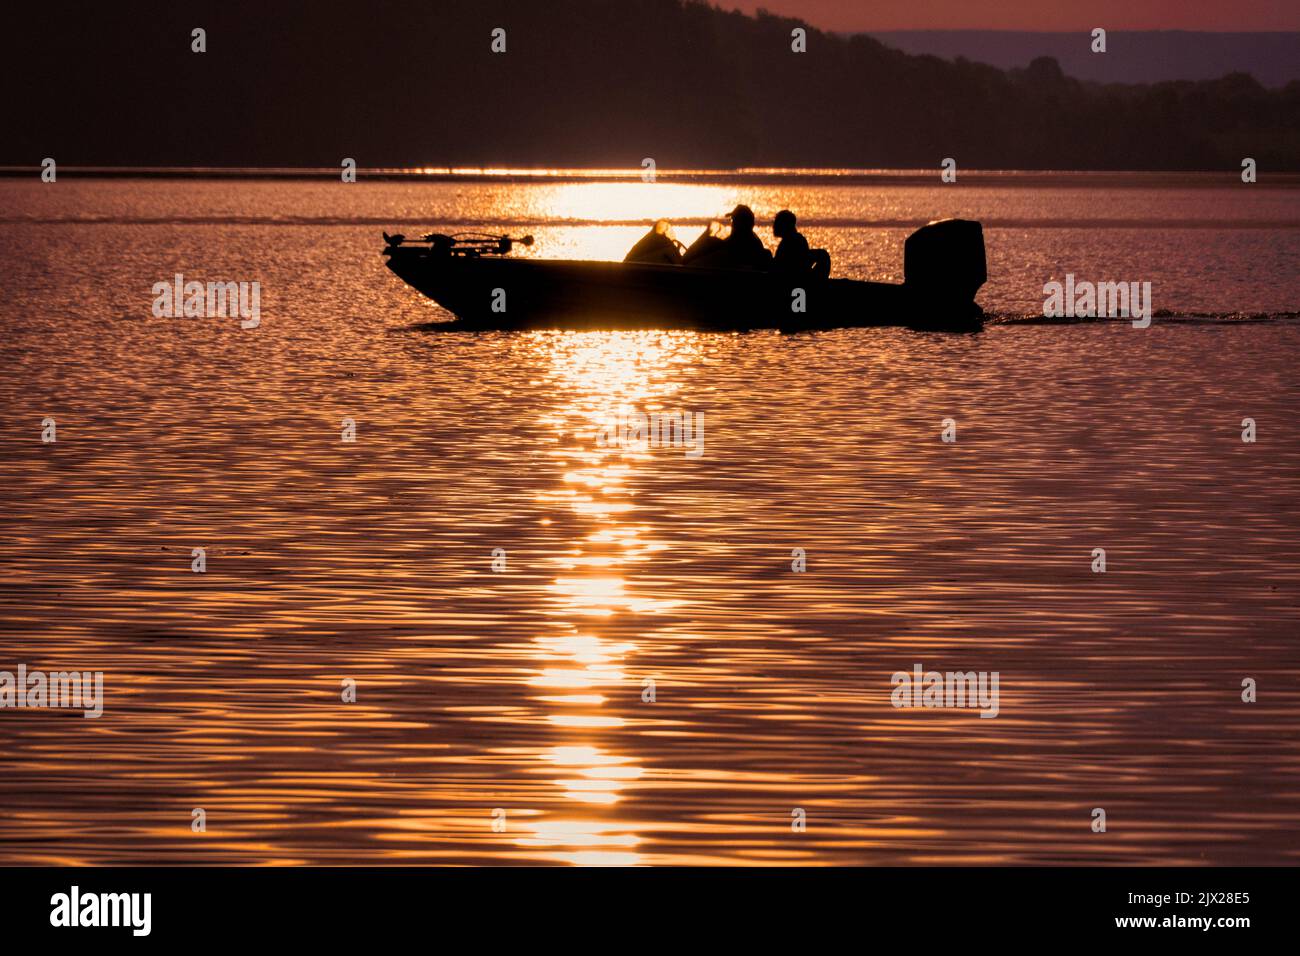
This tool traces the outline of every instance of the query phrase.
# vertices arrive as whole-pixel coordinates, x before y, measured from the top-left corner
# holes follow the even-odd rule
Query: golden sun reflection
[[[626,572],[666,547],[648,522],[628,520],[637,512],[634,481],[651,457],[647,449],[602,446],[598,438],[610,417],[632,410],[656,409],[672,401],[684,369],[698,356],[699,342],[693,335],[657,333],[538,334],[531,343],[549,358],[555,393],[566,396],[566,404],[543,415],[541,423],[557,437],[551,454],[558,468],[559,486],[535,498],[542,506],[564,510],[588,526],[567,551],[551,559],[557,574],[548,586],[556,630],[533,638],[530,651],[536,667],[523,684],[538,693],[528,699],[544,709],[543,720],[561,738],[554,747],[539,754],[542,770],[561,799],[586,808],[586,815],[552,819],[544,812],[528,824],[533,834],[519,839],[519,846],[543,848],[549,858],[580,865],[630,865],[640,862],[637,837],[618,818],[619,807],[648,772],[634,758],[610,753],[602,744],[618,738],[620,750],[634,743],[633,729],[640,721],[614,711],[615,701],[641,698],[641,677],[627,664],[640,649],[634,640],[605,636],[617,626],[620,634],[646,635],[655,618],[682,603],[644,594]]]
[[[584,615],[609,616],[615,609],[651,613],[669,609],[678,605],[678,601],[637,597],[627,593],[624,580],[620,578],[559,578],[550,588],[567,600],[571,612]]]
[[[649,182],[563,183],[537,192],[538,212],[552,219],[607,222],[652,221],[659,218],[700,222],[726,213],[741,199],[739,192],[732,188],[718,186]]]
[[[640,841],[634,834],[607,831],[615,829],[613,825],[582,819],[578,820],[552,820],[531,822],[527,825],[534,831],[532,836],[521,839],[519,845],[527,847],[539,847],[549,849],[564,848],[564,852],[554,853],[557,859],[579,865],[602,866],[628,866],[640,862],[640,855],[625,848],[634,848]]]
[[[688,246],[714,220],[718,220],[747,196],[735,188],[702,184],[632,181],[539,184],[510,198],[503,198],[494,212],[511,222],[544,224],[531,248],[516,251],[520,256],[556,259],[619,261],[640,237],[659,219],[669,219],[677,239]]]
[[[599,728],[621,727],[625,725],[624,718],[609,715],[572,714],[552,714],[547,718],[555,726]]]

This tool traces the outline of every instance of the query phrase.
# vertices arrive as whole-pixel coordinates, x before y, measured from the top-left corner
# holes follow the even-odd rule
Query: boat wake
[[[1153,321],[1176,324],[1205,325],[1277,324],[1300,321],[1300,312],[1294,311],[1280,312],[1199,312],[1162,309],[1151,314]],[[1005,313],[986,312],[986,325],[1066,325],[1107,323],[1130,324],[1133,320],[1128,317],[1109,317],[1101,316],[1085,317],[1073,316],[1047,317],[1039,314]]]

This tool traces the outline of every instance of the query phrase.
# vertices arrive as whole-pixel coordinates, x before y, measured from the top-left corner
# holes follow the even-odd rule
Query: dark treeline
[[[343,156],[362,165],[636,165],[649,156],[661,167],[748,166],[936,167],[949,156],[962,168],[1235,169],[1249,155],[1265,170],[1300,170],[1300,83],[1272,92],[1242,73],[1207,82],[1132,86],[1082,83],[1065,76],[1050,58],[1010,72],[974,63],[903,54],[866,37],[840,38],[808,28],[807,53],[791,53],[791,31],[799,21],[771,16],[747,17],[680,0],[395,0],[226,0],[184,3],[135,0],[129,3],[15,4],[5,11],[2,164],[35,166],[47,155],[66,165],[235,165],[337,166]],[[490,51],[492,28],[506,29],[507,53]],[[194,27],[207,30],[207,53],[190,52]]]

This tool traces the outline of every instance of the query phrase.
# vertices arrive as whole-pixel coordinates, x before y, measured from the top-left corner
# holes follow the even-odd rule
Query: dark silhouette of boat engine
[[[973,304],[975,294],[987,280],[986,254],[981,223],[975,221],[952,218],[932,222],[918,229],[906,239],[904,251],[904,284],[918,297],[937,306]]]

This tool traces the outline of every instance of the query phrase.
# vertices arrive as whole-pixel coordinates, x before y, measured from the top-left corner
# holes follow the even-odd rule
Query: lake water
[[[1300,320],[1300,186],[1210,177],[1001,175],[926,186],[914,177],[754,176],[649,183],[548,179],[404,181],[0,179],[3,326],[0,437],[0,669],[103,671],[104,714],[0,707],[0,863],[615,863],[668,864],[1300,863]],[[385,271],[379,233],[451,226],[534,233],[533,257],[619,258],[655,215],[672,216],[683,239],[739,200],[751,203],[763,227],[787,205],[842,275],[900,280],[903,238],[926,219],[959,214],[985,222],[991,280],[979,299],[996,318],[979,336],[868,329],[807,335],[658,333],[431,334],[423,325],[446,314]],[[1065,277],[1152,282],[1156,321],[1039,324],[1044,282]],[[245,331],[235,319],[154,319],[152,285],[179,272],[189,279],[261,282],[261,326]],[[891,674],[923,669],[999,674],[999,711],[893,708]],[[703,412],[704,450],[602,446],[601,424],[618,409]],[[205,548],[206,573],[191,571],[192,548]]]

